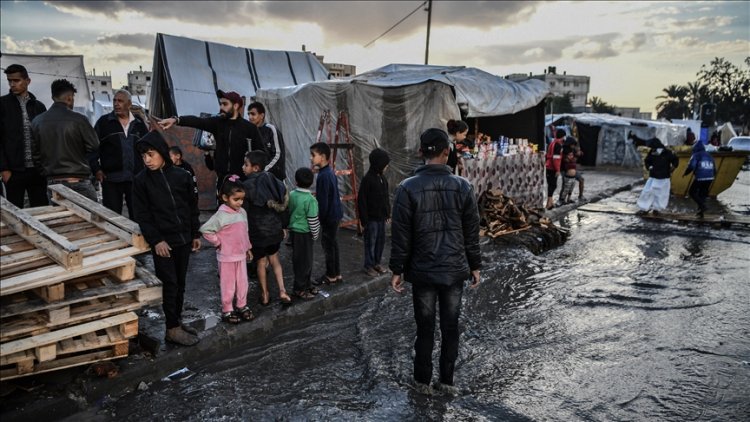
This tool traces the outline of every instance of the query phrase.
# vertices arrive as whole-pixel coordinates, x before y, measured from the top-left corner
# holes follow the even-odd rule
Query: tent
[[[637,167],[642,165],[641,157],[632,141],[627,138],[630,133],[642,139],[657,138],[664,144],[670,146],[684,145],[686,139],[687,127],[682,125],[666,122],[627,118],[606,114],[582,113],[580,114],[563,114],[549,115],[545,117],[545,123],[547,127],[563,125],[575,125],[579,143],[584,154],[579,161],[580,164],[588,166],[613,165]]]
[[[304,52],[275,51],[244,48],[158,33],[156,39],[154,55],[152,84],[148,108],[153,115],[160,117],[176,115],[199,115],[203,112],[212,114],[218,110],[216,90],[235,91],[247,99],[254,97],[257,89],[296,85],[307,82],[325,80],[329,78],[327,70],[312,54]]]
[[[287,152],[287,174],[293,174],[296,168],[309,166],[309,146],[315,142],[321,114],[329,109],[335,121],[341,111],[347,111],[355,154],[355,168],[360,178],[369,165],[367,159],[369,152],[378,146],[389,152],[391,160],[387,176],[392,189],[421,163],[418,153],[419,134],[429,127],[445,128],[448,120],[467,118],[491,119],[497,116],[511,116],[543,104],[549,89],[544,81],[532,80],[517,83],[474,68],[393,64],[356,76],[349,80],[313,82],[291,87],[258,89],[257,99],[266,105],[267,120],[278,126],[284,136]],[[543,120],[537,121],[524,121],[530,131],[543,130]],[[349,188],[345,183],[341,189],[348,193]],[[336,166],[345,166],[344,161],[339,161]]]
[[[75,85],[77,92],[74,110],[85,115],[92,121],[94,114],[94,105],[87,81],[82,55],[41,55],[11,54],[1,53],[0,58],[0,67],[4,71],[10,64],[20,64],[27,68],[31,82],[29,89],[36,97],[40,101],[48,108],[53,104],[50,88],[53,81],[57,79],[66,79]]]

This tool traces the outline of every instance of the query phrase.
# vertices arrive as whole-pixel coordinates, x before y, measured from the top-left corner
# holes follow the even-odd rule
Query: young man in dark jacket
[[[316,181],[316,196],[319,206],[319,216],[321,227],[321,241],[325,257],[326,272],[313,282],[318,285],[324,283],[333,284],[343,280],[340,268],[340,256],[337,238],[338,227],[343,216],[337,177],[329,164],[331,153],[330,146],[322,141],[310,146],[312,166],[318,169]]]
[[[370,167],[360,183],[358,194],[358,211],[360,223],[364,234],[364,272],[370,276],[375,276],[387,272],[380,264],[385,243],[385,227],[390,218],[390,204],[388,183],[384,173],[391,159],[386,151],[376,147],[369,155]]]
[[[113,111],[100,117],[94,127],[100,142],[99,149],[91,163],[92,171],[102,186],[102,204],[121,215],[122,211],[123,196],[126,203],[129,218],[133,219],[132,192],[132,184],[134,176],[144,168],[142,159],[135,150],[136,141],[146,135],[148,131],[147,126],[140,117],[133,115],[130,110],[132,104],[131,95],[127,90],[121,89],[114,94],[113,103]]]
[[[215,116],[203,118],[194,116],[183,116],[164,119],[159,123],[162,128],[166,130],[175,124],[200,129],[212,133],[217,141],[213,161],[213,166],[217,176],[217,192],[226,175],[235,174],[244,179],[242,170],[245,154],[251,150],[264,150],[264,144],[263,139],[257,127],[241,116],[243,101],[240,95],[235,92],[226,92],[219,90],[217,94],[221,112],[219,116]]]
[[[36,100],[35,96],[27,90],[31,80],[25,67],[18,64],[12,64],[4,70],[11,91],[6,95],[0,97],[0,171],[8,200],[19,208],[24,207],[24,195],[28,194],[31,207],[47,205],[46,179],[42,174],[40,168],[34,165],[32,154],[33,137],[31,127],[31,122],[36,116],[45,112],[46,108],[42,102]]]
[[[139,224],[144,237],[151,247],[156,276],[163,282],[163,309],[166,320],[165,340],[182,345],[195,345],[198,341],[195,330],[182,324],[181,319],[187,271],[191,251],[196,251],[200,248],[199,213],[193,189],[192,177],[187,171],[172,165],[168,152],[167,144],[158,132],[151,131],[136,143],[136,150],[141,154],[145,167],[134,179],[133,192],[135,221]]]
[[[686,176],[691,173],[695,173],[695,177],[690,187],[689,192],[690,197],[695,201],[698,206],[697,216],[703,218],[706,208],[706,202],[711,184],[713,183],[716,171],[713,157],[707,152],[702,142],[697,142],[693,144],[693,153],[683,176]]]
[[[264,105],[259,102],[253,102],[248,107],[248,117],[250,122],[257,126],[264,141],[264,149],[269,158],[269,162],[264,170],[269,172],[282,181],[286,180],[285,169],[285,145],[281,131],[275,126],[265,121],[266,113]]]
[[[441,349],[440,360],[440,381],[436,387],[451,394],[457,391],[452,384],[459,343],[458,324],[464,281],[471,276],[471,287],[476,288],[480,281],[481,257],[479,243],[479,217],[477,203],[472,186],[466,179],[451,174],[451,168],[446,165],[449,153],[449,139],[447,133],[437,128],[425,130],[420,137],[420,148],[427,164],[416,169],[414,176],[402,181],[395,191],[392,218],[392,243],[390,266],[392,273],[391,286],[398,293],[403,292],[402,277],[412,284],[413,301],[417,332],[415,345],[414,376],[418,390],[429,393],[432,374],[432,357],[437,300],[440,308]]]

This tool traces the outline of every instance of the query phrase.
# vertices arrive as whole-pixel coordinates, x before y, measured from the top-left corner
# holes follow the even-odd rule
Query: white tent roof
[[[381,87],[394,87],[418,84],[430,80],[441,82],[453,87],[459,107],[466,112],[468,118],[496,116],[511,114],[536,106],[550,93],[549,88],[545,81],[533,79],[520,82],[514,82],[478,69],[453,66],[440,66],[397,64],[391,64],[356,76],[351,80]]]
[[[4,71],[10,64],[19,64],[25,66],[31,80],[29,89],[48,109],[53,103],[51,96],[51,85],[54,80],[65,79],[73,83],[77,91],[74,110],[91,118],[93,114],[93,101],[89,89],[82,55],[39,55],[11,54],[1,53],[0,58],[0,66]]]
[[[170,115],[198,115],[202,112],[213,113],[218,109],[216,90],[235,91],[248,99],[255,96],[257,89],[290,86],[312,81],[328,80],[328,73],[324,66],[310,53],[250,49],[158,33],[154,54],[153,75],[149,109],[154,115],[162,117]]]

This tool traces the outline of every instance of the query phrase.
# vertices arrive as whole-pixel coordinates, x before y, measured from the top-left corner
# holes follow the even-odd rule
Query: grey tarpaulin
[[[329,109],[334,118],[333,128],[340,111],[347,111],[351,127],[351,138],[355,146],[355,168],[360,179],[369,167],[368,155],[376,146],[384,149],[391,155],[391,162],[386,175],[392,190],[421,163],[418,152],[419,134],[427,128],[434,127],[445,129],[448,120],[461,118],[460,107],[465,107],[470,116],[490,116],[510,114],[538,105],[549,92],[545,82],[535,80],[515,83],[479,70],[460,67],[405,65],[390,65],[355,77],[350,80],[305,83],[299,86],[257,90],[257,99],[266,105],[267,119],[282,131],[287,149],[286,173],[291,176],[300,167],[310,167],[309,146],[315,142],[321,113]],[[352,190],[349,184],[342,176],[340,187],[344,195]],[[336,167],[345,168],[345,163],[340,155]],[[349,207],[346,212],[350,217],[353,211]]]
[[[82,55],[41,55],[11,54],[1,53],[0,58],[0,67],[4,70],[11,64],[21,64],[27,69],[31,82],[29,89],[48,109],[53,103],[51,96],[51,85],[54,80],[65,79],[73,83],[77,90],[74,110],[85,115],[92,121],[94,114],[94,107],[88,84]]]
[[[573,121],[600,128],[596,142],[596,165],[615,165],[637,167],[642,166],[642,159],[632,141],[628,140],[628,135],[631,131],[635,136],[643,139],[658,138],[665,145],[672,146],[683,145],[686,139],[686,126],[665,122],[628,118],[606,114],[587,113],[579,114],[563,114],[547,115],[545,119],[546,125],[571,124]]]

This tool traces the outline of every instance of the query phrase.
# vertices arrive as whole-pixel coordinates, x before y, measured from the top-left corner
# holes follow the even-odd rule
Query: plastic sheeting
[[[666,122],[627,118],[605,114],[583,113],[581,114],[571,114],[549,115],[545,118],[545,125],[578,122],[592,126],[597,126],[601,128],[598,135],[596,157],[596,165],[614,165],[630,167],[638,167],[642,165],[641,157],[632,141],[628,139],[629,132],[642,139],[657,138],[664,144],[670,146],[684,145],[687,127]]]
[[[1,53],[0,58],[0,66],[3,71],[11,64],[19,64],[25,66],[31,80],[29,89],[48,109],[53,103],[51,96],[51,85],[54,80],[61,79],[66,79],[74,85],[77,91],[74,110],[85,115],[91,120],[94,114],[94,107],[87,80],[84,66],[83,55],[37,55],[11,54]]]
[[[328,73],[324,66],[311,54],[302,52],[291,52],[250,49],[163,34],[157,34],[153,68],[153,81],[149,101],[149,109],[152,114],[161,117],[173,115],[199,115],[203,112],[214,113],[219,109],[215,90],[235,91],[248,100],[254,97],[257,89],[290,86],[306,82],[328,80]]]
[[[545,81],[533,79],[520,82],[514,82],[476,68],[437,66],[392,64],[355,76],[352,81],[364,82],[370,85],[385,87],[394,87],[418,84],[429,80],[441,82],[454,87],[456,101],[468,118],[498,116],[512,114],[536,106],[550,93],[549,88]]]

